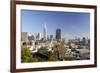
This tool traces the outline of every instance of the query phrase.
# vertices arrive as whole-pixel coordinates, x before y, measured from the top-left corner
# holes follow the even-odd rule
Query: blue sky
[[[21,10],[21,20],[22,28],[22,32],[27,32],[33,34],[38,33],[38,32],[42,34],[43,34],[43,28],[45,23],[47,26],[47,31],[48,35],[55,35],[57,27],[58,28],[62,29],[61,30],[61,33],[62,37],[71,38],[75,37],[75,36],[79,37],[83,37],[85,36],[90,37],[90,15],[89,13],[69,12],[62,12],[58,11],[60,12],[56,11],[47,11],[31,10]]]

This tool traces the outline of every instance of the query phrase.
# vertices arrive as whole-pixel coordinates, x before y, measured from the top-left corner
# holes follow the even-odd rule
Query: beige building
[[[21,32],[21,46],[22,48],[26,48],[28,44],[29,40],[28,39],[28,33],[26,32]]]
[[[21,41],[24,42],[28,42],[29,41],[28,38],[28,33],[26,32],[21,32]]]

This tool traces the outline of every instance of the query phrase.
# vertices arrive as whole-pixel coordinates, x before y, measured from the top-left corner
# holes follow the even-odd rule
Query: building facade
[[[30,41],[28,39],[28,33],[26,32],[21,32],[21,41],[26,42]]]
[[[59,29],[56,29],[56,38],[57,40],[61,40],[61,29],[57,28]]]
[[[44,40],[47,40],[47,27],[45,23],[44,25],[43,34],[44,38],[43,36]]]

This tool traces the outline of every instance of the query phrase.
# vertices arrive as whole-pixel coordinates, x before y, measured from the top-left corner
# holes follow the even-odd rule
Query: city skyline
[[[90,14],[88,13],[71,12],[61,12],[51,11],[47,11],[31,10],[22,10],[21,14],[22,16],[21,20],[22,22],[21,21],[22,25],[22,32],[27,32],[33,34],[38,33],[42,33],[43,35],[44,30],[43,32],[44,24],[46,24],[47,30],[47,35],[54,35],[54,37],[56,33],[56,29],[59,28],[61,29],[61,36],[63,37],[70,38],[74,38],[75,36],[80,37],[90,37]]]

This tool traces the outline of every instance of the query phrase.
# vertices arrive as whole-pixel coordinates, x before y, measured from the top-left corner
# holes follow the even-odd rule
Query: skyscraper
[[[44,40],[47,40],[47,27],[45,23],[44,26],[43,32]]]
[[[37,39],[40,40],[41,38],[41,33],[38,33],[37,35]]]
[[[56,30],[56,38],[57,40],[61,40],[61,30],[62,29],[58,28]]]

